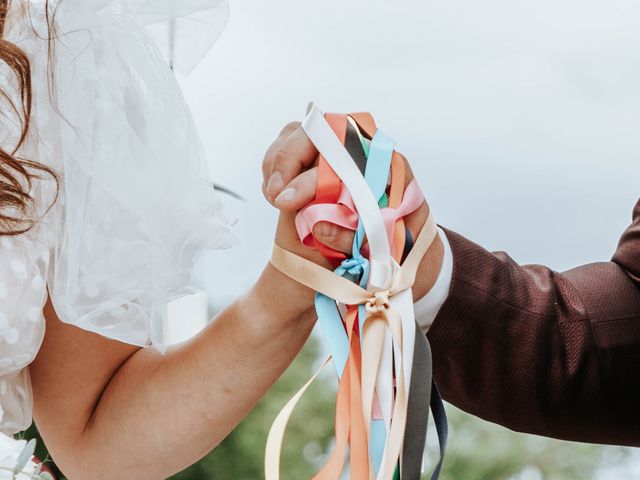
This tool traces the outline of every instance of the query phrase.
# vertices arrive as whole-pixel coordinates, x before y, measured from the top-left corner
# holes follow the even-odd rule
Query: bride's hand
[[[263,180],[262,189],[266,199],[281,211],[276,237],[276,242],[282,247],[327,267],[326,261],[317,251],[304,247],[297,236],[294,221],[296,212],[313,200],[315,196],[317,179],[317,160],[318,152],[301,127],[299,121],[287,124],[267,152],[262,165]],[[443,247],[438,236],[422,261],[414,291],[414,298],[421,298],[431,287],[437,278],[442,263]],[[313,233],[317,240],[338,251],[350,254],[353,241],[354,233],[327,222],[320,222],[314,228]],[[429,215],[429,205],[425,202],[418,210],[405,218],[406,225],[415,239]],[[413,172],[403,156],[406,168],[405,186],[414,179]]]

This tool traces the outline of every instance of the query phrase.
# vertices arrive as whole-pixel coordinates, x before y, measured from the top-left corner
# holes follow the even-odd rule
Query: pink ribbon
[[[359,217],[354,202],[343,183],[337,203],[331,204],[310,204],[303,208],[296,217],[295,223],[298,234],[304,245],[310,246],[313,239],[313,228],[320,222],[328,222],[352,231],[356,230]],[[415,179],[406,188],[401,205],[397,209],[388,207],[381,210],[388,236],[393,241],[394,237],[393,232],[395,223],[400,219],[416,211],[423,203],[425,199]]]

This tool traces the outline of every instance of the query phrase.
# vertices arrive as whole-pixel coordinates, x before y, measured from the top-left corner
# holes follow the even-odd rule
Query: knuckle
[[[281,132],[281,135],[284,135],[289,134],[296,130],[301,124],[301,123],[297,121],[294,121],[287,123]]]
[[[413,171],[410,164],[407,159],[403,154],[399,154],[405,166],[405,182],[407,186],[413,179],[414,177]]]
[[[269,166],[270,166],[272,162],[271,153],[268,151],[265,155],[262,162],[262,167],[263,173],[268,173]]]
[[[290,158],[290,154],[286,149],[282,148],[278,148],[274,151],[273,158],[273,163],[274,167],[279,166],[285,165],[289,162]]]
[[[337,247],[337,249],[345,253],[350,253],[353,242],[352,238],[349,234],[345,234],[341,236],[340,235]]]
[[[274,154],[276,150],[277,142],[273,144],[272,144],[265,153],[262,164],[263,172],[267,174],[274,160]]]

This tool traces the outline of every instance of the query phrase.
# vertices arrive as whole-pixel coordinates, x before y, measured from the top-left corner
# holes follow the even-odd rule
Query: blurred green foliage
[[[264,450],[269,429],[273,420],[284,405],[320,366],[317,341],[311,339],[294,362],[256,407],[234,431],[209,455],[197,464],[177,475],[173,476],[171,480],[253,480],[264,477]],[[333,435],[333,417],[335,394],[334,382],[326,381],[333,372],[330,366],[325,366],[326,375],[309,388],[292,417],[287,430],[283,447],[282,462],[283,477],[296,479],[311,478],[314,472],[313,464],[317,464],[330,442]]]

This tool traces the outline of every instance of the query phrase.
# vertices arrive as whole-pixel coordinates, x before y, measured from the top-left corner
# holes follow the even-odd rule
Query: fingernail
[[[276,197],[275,201],[276,203],[287,202],[291,201],[295,196],[296,192],[295,188],[289,187],[283,191]]]
[[[283,180],[282,174],[276,170],[270,177],[267,186],[267,191],[270,196],[272,196],[280,191],[284,185]]]
[[[338,231],[338,229],[336,225],[329,223],[323,223],[318,226],[318,231],[319,235],[325,238],[329,239],[333,238],[337,235]]]

